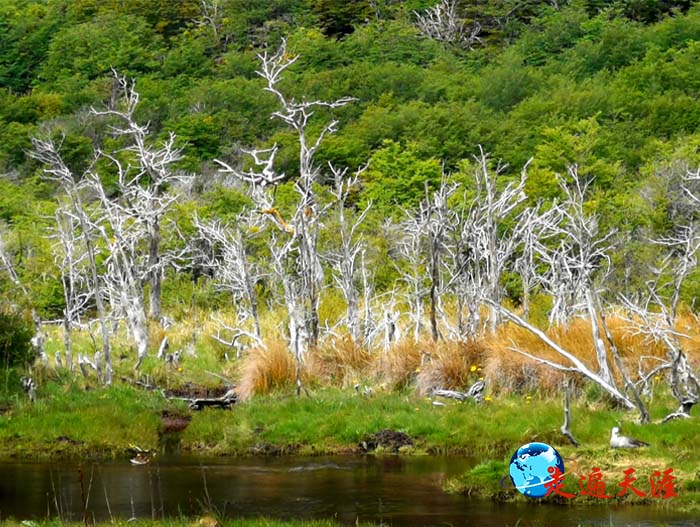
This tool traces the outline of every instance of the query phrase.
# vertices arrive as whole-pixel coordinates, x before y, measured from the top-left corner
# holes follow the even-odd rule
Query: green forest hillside
[[[226,219],[244,203],[237,190],[217,190],[215,157],[235,163],[242,147],[280,145],[279,171],[291,175],[298,170],[294,137],[280,121],[269,119],[276,103],[256,74],[258,53],[287,37],[289,53],[301,57],[282,79],[285,90],[297,98],[330,100],[349,95],[357,101],[335,112],[339,130],[322,144],[316,160],[355,168],[370,162],[353,200],[360,204],[372,199],[376,218],[396,214],[397,207],[414,207],[424,194],[423,181],[438,184],[443,166],[448,173],[466,169],[480,145],[514,175],[532,157],[526,193],[530,202],[559,196],[555,175],[576,162],[581,174],[595,176],[589,205],[600,213],[604,224],[635,236],[642,230],[664,232],[673,214],[673,172],[697,165],[700,70],[696,67],[699,60],[700,10],[686,2],[629,1],[625,2],[457,2],[459,18],[465,26],[480,25],[480,41],[469,46],[430,39],[417,28],[416,16],[435,4],[428,0],[387,0],[199,1],[4,1],[0,3],[0,220],[12,233],[10,242],[42,314],[60,316],[62,296],[38,227],[52,211],[56,188],[40,177],[42,165],[28,156],[33,135],[63,136],[62,154],[68,165],[79,173],[91,161],[93,146],[109,140],[103,126],[88,117],[88,109],[109,102],[113,85],[112,70],[135,79],[142,99],[136,116],[162,137],[173,131],[185,153],[177,167],[200,175],[192,205]],[[391,269],[380,269],[380,287],[392,285]],[[619,257],[635,266],[643,255],[635,250]]]
[[[307,352],[343,348],[349,357],[317,355],[315,366],[325,376],[353,378],[339,364],[405,375],[396,384],[411,383],[434,352],[418,342],[463,342],[487,338],[461,358],[453,380],[426,378],[422,389],[477,383],[480,360],[495,359],[491,371],[509,390],[535,386],[520,355],[504,360],[515,338],[528,350],[567,358],[536,328],[567,329],[571,320],[590,320],[569,345],[581,348],[573,368],[627,408],[643,407],[625,370],[654,341],[654,354],[673,360],[641,376],[637,388],[665,369],[675,399],[700,393],[690,350],[676,343],[679,325],[693,319],[700,279],[697,273],[700,147],[700,6],[680,1],[350,0],[42,0],[0,0],[0,318],[7,336],[0,346],[6,365],[38,357],[45,365],[90,367],[111,382],[112,354],[128,366],[178,370],[180,356],[209,356],[197,368],[213,370],[253,349],[301,389]],[[238,395],[247,396],[275,385],[247,362],[230,375],[253,379]],[[539,344],[528,343],[504,322],[525,327]],[[635,342],[625,341],[626,322],[637,325]],[[393,359],[371,354],[376,349],[392,350]],[[54,323],[42,334],[42,320]]]

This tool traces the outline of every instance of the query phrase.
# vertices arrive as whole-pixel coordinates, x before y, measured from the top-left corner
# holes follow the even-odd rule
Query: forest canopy
[[[277,108],[274,95],[264,90],[257,55],[286,39],[288,54],[299,58],[284,74],[279,86],[295,100],[334,100],[350,96],[352,103],[336,108],[319,108],[309,127],[317,134],[325,118],[338,120],[337,131],[325,138],[315,155],[315,163],[356,169],[367,166],[346,201],[355,212],[372,203],[363,227],[368,233],[378,289],[389,289],[399,275],[387,256],[390,244],[376,227],[414,207],[449,174],[470,192],[468,180],[480,148],[506,167],[503,181],[514,180],[531,157],[525,190],[529,204],[563,199],[558,179],[575,163],[579,175],[592,180],[586,207],[600,216],[601,226],[628,235],[630,241],[615,248],[612,259],[626,262],[625,276],[613,276],[610,292],[615,293],[641,279],[654,253],[641,247],[640,236],[667,235],[679,213],[674,198],[681,191],[677,171],[698,166],[700,8],[686,1],[556,1],[462,0],[454,3],[456,18],[469,38],[441,37],[422,28],[419,20],[440,4],[432,0],[186,0],[182,1],[0,0],[0,225],[20,282],[28,287],[32,305],[45,317],[61,316],[65,305],[60,278],[46,233],[61,197],[61,188],[43,175],[44,164],[31,155],[33,138],[53,138],[66,165],[78,178],[96,161],[107,192],[119,193],[114,168],[94,157],[96,151],[113,151],[124,146],[110,131],[110,122],[90,117],[90,108],[107,108],[115,99],[115,73],[134,80],[141,98],[133,118],[148,125],[153,141],[165,141],[172,132],[181,153],[173,168],[196,176],[191,192],[169,212],[182,232],[192,229],[191,217],[232,219],[251,203],[244,188],[222,179],[215,158],[245,169],[251,162],[240,149],[278,146],[277,171],[287,175],[276,190],[276,207],[285,217],[294,205],[293,180],[300,170],[297,139],[284,122],[269,117]],[[507,295],[517,304],[521,292],[516,280],[503,277]],[[25,302],[5,274],[0,283],[16,302]],[[689,303],[700,284],[692,276],[682,295]],[[166,285],[165,304],[178,304],[178,290]],[[190,269],[189,276],[198,285],[200,271]],[[164,243],[178,244],[171,232]],[[331,189],[329,177],[319,183]]]

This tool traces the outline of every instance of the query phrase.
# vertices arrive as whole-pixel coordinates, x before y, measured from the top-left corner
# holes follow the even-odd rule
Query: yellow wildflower
[[[477,369],[478,368],[474,365],[472,365],[470,369],[471,372],[475,372]]]

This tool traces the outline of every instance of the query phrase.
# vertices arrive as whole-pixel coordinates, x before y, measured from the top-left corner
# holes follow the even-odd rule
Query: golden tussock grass
[[[410,337],[394,343],[386,350],[371,349],[355,342],[347,335],[326,338],[307,355],[303,373],[304,384],[318,383],[323,385],[346,387],[360,379],[398,389],[414,386],[424,395],[433,387],[464,390],[483,375],[490,391],[497,393],[520,393],[537,391],[544,394],[556,394],[561,388],[562,372],[515,352],[512,347],[541,358],[570,365],[529,331],[512,324],[503,324],[496,333],[470,341],[440,341],[436,343],[426,336],[416,342]],[[277,335],[266,340],[266,347],[252,347],[241,359],[227,362],[222,372],[225,376],[236,381],[238,394],[243,399],[277,390],[294,390],[296,377],[296,363],[279,331],[279,318],[267,312],[261,321],[266,335]],[[191,346],[195,333],[204,345],[198,347],[198,361],[192,361],[183,356],[183,366],[190,374],[193,369],[215,369],[227,348],[211,339],[218,326],[217,318],[229,325],[236,325],[235,313],[221,312],[211,316],[203,316],[196,323],[180,322],[165,330],[156,323],[151,324],[150,347],[154,355],[164,335],[169,337],[171,351]],[[630,322],[610,313],[607,322],[627,370],[633,377],[637,377],[642,356],[649,357],[641,363],[647,371],[658,363],[653,358],[667,356],[667,347],[633,331]],[[585,319],[574,319],[568,325],[545,330],[548,336],[582,361],[594,372],[598,370],[589,321]],[[689,335],[681,341],[693,366],[700,366],[700,324],[692,314],[682,314],[678,318],[677,331]],[[168,383],[175,382],[177,375],[169,370],[164,372],[156,368],[151,374],[168,378]],[[579,375],[571,374],[570,379],[580,386],[586,381]],[[80,331],[74,337],[88,341]],[[55,348],[60,349],[60,341],[56,340]],[[82,340],[76,346],[76,351],[82,347]],[[611,368],[616,370],[610,356]]]
[[[375,372],[379,377],[393,387],[405,387],[415,379],[419,389],[423,393],[434,387],[449,389],[464,389],[477,379],[487,351],[478,341],[442,341],[434,342],[427,337],[416,342],[412,339],[403,340],[393,344],[387,351],[378,352],[375,364]]]
[[[563,373],[516,352],[510,348],[515,348],[535,356],[569,366],[568,361],[560,356],[532,333],[513,324],[504,324],[494,335],[485,337],[482,342],[488,350],[484,371],[491,386],[499,391],[516,392],[535,390],[554,392],[560,389]],[[667,347],[634,331],[630,326],[630,322],[618,317],[607,317],[607,323],[624,365],[630,375],[636,376],[641,357],[666,357]],[[578,358],[595,373],[599,370],[594,348],[590,321],[586,319],[574,319],[568,325],[551,328],[545,332],[553,341]],[[700,335],[695,321],[689,317],[680,317],[679,324],[690,338],[683,340],[683,345],[692,362],[700,359]],[[609,344],[603,334],[612,371],[616,371]],[[649,368],[656,363],[651,359],[646,359],[645,368]],[[572,375],[571,380],[582,382],[581,376]]]
[[[429,354],[421,367],[416,379],[417,388],[420,393],[426,395],[433,388],[449,389],[462,391],[467,389],[482,376],[482,365],[486,359],[487,351],[482,342],[473,341],[454,341],[431,343]]]
[[[411,339],[407,339],[392,344],[387,350],[378,352],[374,367],[376,375],[382,379],[394,388],[403,388],[410,384],[417,372],[416,370],[422,365],[430,351],[431,342],[426,339],[415,342]]]
[[[162,340],[166,335],[166,332],[158,322],[152,321],[149,324],[149,349],[159,350],[158,349]]]
[[[295,359],[288,349],[286,342],[280,339],[266,341],[266,347],[257,347],[250,349],[242,360],[239,381],[235,390],[238,395],[243,401],[257,394],[267,394],[274,390],[293,387],[296,379],[296,368]]]
[[[540,341],[535,335],[524,329],[511,324],[507,324],[499,329],[494,336],[485,336],[480,342],[488,350],[484,363],[484,375],[491,390],[496,392],[515,393],[520,393],[537,389],[545,391],[553,391],[560,385],[562,378],[562,373],[514,351],[509,348],[514,348],[548,360],[558,361],[558,355]]]
[[[307,363],[309,371],[322,382],[334,385],[346,386],[358,377],[365,376],[368,372],[373,360],[373,355],[367,348],[353,341],[349,334],[330,338],[320,343],[318,347],[310,352]]]

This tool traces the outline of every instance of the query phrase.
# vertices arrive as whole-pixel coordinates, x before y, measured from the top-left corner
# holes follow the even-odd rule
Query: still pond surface
[[[653,507],[592,507],[562,506],[531,503],[505,504],[445,494],[440,488],[447,477],[460,474],[472,465],[474,461],[449,457],[348,457],[296,458],[193,459],[174,458],[143,466],[132,466],[127,461],[83,463],[83,491],[80,485],[78,463],[50,463],[0,462],[0,518],[35,519],[58,516],[78,521],[82,519],[82,495],[87,496],[87,511],[97,519],[122,518],[145,518],[200,514],[206,505],[229,517],[334,518],[347,525],[354,525],[357,520],[397,526],[481,526],[486,527],[527,526],[626,526],[643,527],[662,524],[670,526],[700,526],[700,520],[676,512]]]

